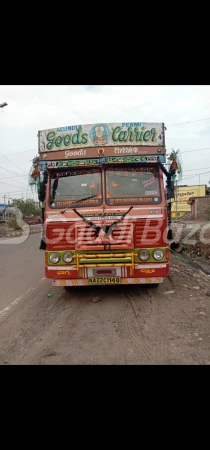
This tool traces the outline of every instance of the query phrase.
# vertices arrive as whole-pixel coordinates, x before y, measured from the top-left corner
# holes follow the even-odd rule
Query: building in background
[[[0,222],[9,222],[14,218],[15,214],[15,208],[12,207],[8,207],[8,205],[4,205],[0,204]]]
[[[191,217],[192,219],[203,220],[210,220],[210,195],[206,195],[208,196],[195,197],[191,197],[188,201],[189,205],[191,209]]]
[[[175,191],[175,198],[172,204],[172,218],[175,219],[176,217],[176,193],[177,195],[177,217],[178,219],[183,217],[186,215],[191,215],[191,206],[188,202],[190,197],[205,197],[207,193],[207,186],[205,185],[195,185],[191,186],[179,186],[177,190],[178,192]]]
[[[0,204],[0,222],[4,222],[5,220],[5,216],[6,208],[9,206],[5,204],[4,204]]]

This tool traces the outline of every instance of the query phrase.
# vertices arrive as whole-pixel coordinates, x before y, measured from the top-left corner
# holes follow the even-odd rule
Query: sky
[[[7,86],[0,86],[0,103],[5,102],[9,105],[0,110],[0,203],[4,203],[4,194],[6,204],[9,198],[32,198],[37,201],[37,194],[31,190],[28,184],[28,178],[33,158],[38,154],[38,140],[37,135],[39,130],[54,128],[70,125],[101,123],[142,122],[164,122],[167,129],[165,136],[166,149],[169,154],[172,149],[179,150],[182,164],[183,174],[178,184],[193,185],[203,184],[209,184],[210,176],[210,86],[186,85],[182,86],[172,85],[163,86],[159,85],[75,85],[36,86],[26,85],[20,86],[11,85]],[[183,122],[197,121],[192,123],[183,123]]]

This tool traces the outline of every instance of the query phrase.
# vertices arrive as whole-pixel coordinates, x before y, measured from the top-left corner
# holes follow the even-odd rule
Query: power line
[[[187,179],[190,179],[196,176],[196,177],[201,175],[208,174],[210,173],[210,171],[207,172],[195,174],[192,174],[191,176],[183,178],[184,179],[180,179],[180,182]]]
[[[1,166],[0,165],[0,169],[1,167],[2,169],[14,174],[17,175],[17,174],[12,171],[9,170]],[[17,181],[19,184],[23,184],[21,182]],[[4,184],[6,183],[1,183]],[[21,186],[16,186],[19,187]],[[23,176],[23,175],[22,174],[22,176]]]
[[[8,169],[3,167],[4,166],[0,166],[0,168],[11,173],[15,175],[19,175],[18,174]]]
[[[179,152],[182,154],[187,152],[200,151],[210,149],[210,148],[202,148],[204,149],[200,149],[188,150],[183,152]]]
[[[22,193],[26,193],[29,191],[13,191],[11,192],[10,190],[9,194],[17,194]],[[0,195],[3,195],[8,193],[9,192],[4,193],[6,192],[2,193],[0,193]],[[33,192],[32,194],[34,194]]]
[[[179,151],[180,149],[180,154],[183,154],[187,152],[200,151],[210,149],[210,148],[203,148],[201,149],[197,149],[187,150],[183,152],[183,150],[182,152],[180,148]]]
[[[20,189],[23,185],[24,188],[26,188],[26,185],[18,181],[17,182],[20,184],[22,185],[21,186],[19,185],[20,186],[16,186],[16,187],[20,187]],[[3,182],[2,182],[0,183],[4,184],[11,185]],[[13,180],[15,181],[17,180]]]
[[[24,153],[32,152],[37,153],[37,150],[29,150],[25,151],[17,152],[13,153],[15,152],[11,153],[7,153],[7,155],[14,155]],[[5,156],[5,154],[2,155]]]
[[[184,178],[183,177],[183,181],[185,179],[193,178],[191,177],[196,177],[201,175],[208,174],[210,173],[210,171],[202,173],[190,174],[192,175]]]
[[[22,170],[25,174],[26,172],[24,170],[15,163],[12,161],[6,156],[2,154],[1,155],[14,165],[19,169]]]
[[[207,150],[207,149],[209,150],[210,148],[203,148],[199,149],[195,149],[183,151],[182,152],[180,148],[180,154],[183,154],[187,152],[191,152],[198,151]],[[37,153],[37,151],[35,150],[29,150],[21,152],[9,153],[9,155],[15,155],[23,153],[33,152]],[[208,120],[206,119],[201,119],[204,120]],[[3,153],[2,156],[5,156]],[[18,167],[17,164],[16,166]]]
[[[16,155],[18,154],[27,153],[31,152],[38,153],[37,150],[28,150],[26,151],[11,153],[6,154],[9,155]],[[182,153],[182,154],[187,152],[198,151],[203,150],[210,149],[210,148],[204,148],[200,149],[197,149],[189,150],[182,152],[180,148],[180,153]],[[175,124],[171,125],[167,125],[170,126],[174,126]],[[3,154],[1,155],[5,156],[7,155]],[[200,119],[203,120],[208,120],[206,119]],[[192,123],[190,122],[185,122],[188,123]]]
[[[173,126],[185,124],[193,123],[201,121],[210,120],[210,118],[207,118],[203,119],[196,120],[185,122],[173,124],[168,125],[167,128],[171,126]]]
[[[196,174],[193,174],[189,177],[196,176],[210,173],[210,171],[206,172],[204,172]]]
[[[210,169],[210,167],[206,167],[204,168],[192,169],[185,170],[185,172],[188,171],[200,170],[207,169],[205,168],[209,169]]]
[[[208,174],[210,173],[210,171],[206,172],[198,173],[194,173],[187,177],[182,178],[179,180],[180,182],[184,180],[199,176],[201,175]],[[199,169],[192,169],[195,170],[201,170]]]
[[[13,179],[18,177],[22,177],[21,178],[28,176],[26,175],[16,175],[18,176],[6,177],[1,178],[1,180],[4,179]]]
[[[9,192],[9,194],[14,194],[27,193],[27,191],[11,191],[13,192]],[[0,193],[0,195],[8,194],[6,193],[8,192],[4,193]]]
[[[6,184],[8,183],[1,182],[1,184],[2,184],[15,187],[17,188],[21,186],[17,186],[10,184]],[[24,188],[28,187],[24,185],[23,185]]]

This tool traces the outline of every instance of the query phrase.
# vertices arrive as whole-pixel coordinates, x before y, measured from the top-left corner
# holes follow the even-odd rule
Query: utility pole
[[[178,200],[178,191],[177,182],[177,178],[176,181],[176,223],[178,219],[177,218],[177,208],[178,204],[177,206]]]
[[[8,206],[10,206],[12,200],[14,200],[10,197],[10,193],[8,193]]]
[[[6,205],[5,204],[5,198],[7,198],[7,195],[4,194],[3,199],[4,197],[4,209]]]
[[[7,197],[4,193],[3,199],[4,197],[4,209],[3,216],[4,214],[4,219],[5,221],[6,214],[5,209],[6,205],[5,202],[5,198],[7,198]]]
[[[4,102],[0,104],[0,108],[2,108],[2,111],[3,113],[3,109],[6,105],[7,106],[9,105],[5,102]],[[3,196],[4,200],[4,209],[5,207],[5,198],[7,198],[7,196],[5,195]],[[4,214],[6,217],[5,213]]]

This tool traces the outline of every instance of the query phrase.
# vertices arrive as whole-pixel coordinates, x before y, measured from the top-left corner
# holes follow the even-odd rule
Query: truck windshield
[[[147,166],[132,167],[119,167],[107,168],[105,172],[106,188],[106,203],[109,205],[122,205],[126,204],[130,205],[137,204],[157,204],[161,202],[159,175],[158,169],[154,166]]]
[[[80,207],[84,205],[89,206],[96,206],[101,205],[102,201],[102,191],[101,174],[101,170],[97,168],[89,169],[78,168],[71,170],[59,172],[54,172],[51,174],[50,193],[50,206],[53,208],[65,208],[66,206],[71,207],[71,202],[73,208],[76,201],[85,198],[86,200],[80,202],[77,207]],[[86,198],[87,197],[93,197],[91,198]]]

